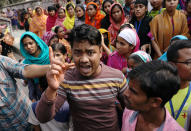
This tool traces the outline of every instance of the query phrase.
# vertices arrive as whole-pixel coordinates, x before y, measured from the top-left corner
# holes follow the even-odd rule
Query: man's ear
[[[174,66],[176,66],[176,63],[170,61],[167,63],[169,63]]]
[[[160,107],[163,100],[159,97],[155,97],[151,98],[151,103],[152,107],[156,108]]]

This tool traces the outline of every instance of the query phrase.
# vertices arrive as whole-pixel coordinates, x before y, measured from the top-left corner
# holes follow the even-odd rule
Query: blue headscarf
[[[42,39],[41,39],[35,34],[31,32],[26,32],[22,34],[20,41],[20,50],[21,54],[25,57],[25,61],[24,59],[23,63],[28,64],[34,64],[43,65],[50,64],[49,57],[49,49],[48,47]],[[41,51],[38,57],[35,57],[31,55],[28,53],[27,52],[24,48],[24,46],[22,42],[24,36],[27,36],[25,35],[31,36],[35,41],[39,47],[40,47]]]
[[[181,35],[177,35],[173,37],[172,37],[170,41],[171,44],[172,42],[172,41],[176,39],[181,40],[187,40],[189,39],[185,36]],[[163,55],[158,58],[158,60],[167,61],[168,61],[167,58],[167,53],[166,51]]]

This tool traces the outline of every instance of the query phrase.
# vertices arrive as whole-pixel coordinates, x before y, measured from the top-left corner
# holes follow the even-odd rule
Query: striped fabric
[[[127,88],[127,84],[125,76],[119,71],[103,64],[101,64],[102,66],[102,70],[100,74],[93,78],[83,78],[76,69],[67,72],[65,76],[65,79],[61,85],[58,91],[58,97],[64,100],[68,100],[70,107],[71,114],[73,119],[74,129],[75,130],[81,131],[88,130],[95,131],[93,130],[106,131],[117,131],[119,130],[118,123],[116,107],[115,103],[120,96],[122,95],[123,91]]]
[[[32,103],[30,101],[22,91],[17,87],[15,78],[23,78],[22,74],[22,70],[23,70],[25,65],[18,63],[17,63],[11,59],[0,55],[0,130],[2,131],[6,130],[7,131],[22,131],[26,129],[29,126],[27,122],[30,106],[28,106]]]

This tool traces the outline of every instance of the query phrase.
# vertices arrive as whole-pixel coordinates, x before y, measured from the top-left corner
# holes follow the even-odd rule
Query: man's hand
[[[46,94],[49,100],[50,99],[54,99],[55,95],[56,92],[60,84],[60,83],[64,78],[64,74],[66,70],[75,65],[73,64],[75,63],[70,64],[66,63],[64,64],[58,60],[55,59],[53,53],[52,49],[53,48],[49,47],[49,51],[50,63],[50,69],[47,73],[47,75],[46,75],[49,88],[47,89]]]
[[[151,45],[149,44],[145,44],[141,46],[141,50],[145,51],[146,52],[149,54],[151,53]],[[147,51],[148,51],[149,52],[147,52]]]

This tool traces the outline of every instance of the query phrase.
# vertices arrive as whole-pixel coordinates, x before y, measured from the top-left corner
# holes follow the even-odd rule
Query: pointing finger
[[[53,51],[51,47],[49,47],[49,56],[50,62],[51,64],[54,58]]]

